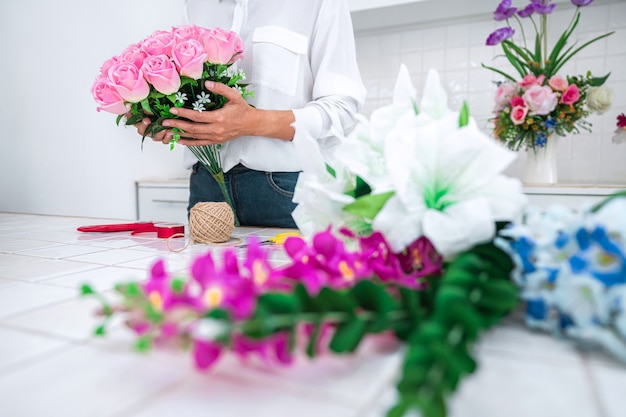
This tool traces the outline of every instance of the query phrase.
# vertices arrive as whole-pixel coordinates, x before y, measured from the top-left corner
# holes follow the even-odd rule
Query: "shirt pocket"
[[[254,59],[252,71],[253,84],[262,85],[292,96],[296,94],[300,69],[308,49],[308,37],[278,26],[267,26],[257,28],[253,35],[253,53]]]

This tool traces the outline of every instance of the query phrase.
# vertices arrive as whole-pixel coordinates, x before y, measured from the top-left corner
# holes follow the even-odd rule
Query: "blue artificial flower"
[[[549,309],[544,299],[540,298],[533,299],[526,299],[526,316],[532,320],[543,321],[547,320]]]
[[[521,237],[521,238],[517,240],[510,243],[511,248],[518,254],[522,262],[524,273],[530,273],[536,270],[533,260],[534,255],[534,251],[536,246],[535,242],[530,239],[525,237]]]
[[[575,324],[572,318],[568,315],[561,312],[560,314],[559,321],[559,326],[561,329],[565,329],[569,327],[574,326]]]
[[[544,123],[546,128],[550,131],[554,130],[554,127],[555,129],[557,123],[555,119],[551,117],[548,117],[545,121]]]
[[[536,145],[540,147],[544,147],[547,143],[547,135],[543,132],[539,133],[539,134],[536,139]]]
[[[578,274],[588,274],[601,282],[608,287],[615,285],[626,283],[626,254],[623,249],[612,240],[605,228],[601,226],[597,226],[591,233],[582,228],[576,233],[576,240],[581,250],[569,258],[568,262],[573,273]]]

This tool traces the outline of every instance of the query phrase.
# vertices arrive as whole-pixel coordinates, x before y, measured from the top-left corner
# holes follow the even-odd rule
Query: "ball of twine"
[[[221,243],[229,240],[234,229],[234,215],[230,206],[224,202],[198,202],[190,210],[189,224],[191,237],[195,242],[202,243]]]

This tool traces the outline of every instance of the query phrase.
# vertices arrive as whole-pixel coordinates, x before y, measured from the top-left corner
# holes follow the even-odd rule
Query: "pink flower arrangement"
[[[578,133],[581,129],[590,130],[591,124],[584,119],[591,114],[592,109],[585,99],[595,84],[595,79],[589,77],[563,77],[556,75],[548,78],[543,75],[528,74],[522,80],[515,82],[507,81],[500,84],[495,92],[494,121],[494,136],[512,150],[529,149],[545,146],[550,136],[554,134],[564,136],[568,133]]]
[[[223,97],[215,95],[205,89],[204,84],[206,80],[221,82],[239,90],[245,98],[253,94],[241,81],[245,79],[245,74],[231,70],[231,66],[243,56],[243,43],[236,33],[219,28],[209,29],[194,25],[175,26],[169,31],[159,30],[139,42],[129,46],[117,56],[112,57],[104,62],[91,88],[92,95],[97,104],[97,110],[117,114],[119,123],[122,117],[126,118],[126,125],[134,125],[147,116],[154,121],[146,130],[146,134],[152,134],[164,129],[160,122],[166,118],[177,118],[169,110],[172,106],[190,108],[200,111],[209,111],[222,107],[225,102]]]
[[[523,8],[512,7],[512,0],[501,0],[494,12],[494,21],[506,21],[507,26],[498,29],[488,36],[486,44],[490,46],[501,45],[504,56],[518,74],[521,80],[497,68],[484,65],[482,66],[504,77],[506,81],[500,83],[495,96],[494,136],[512,150],[543,148],[551,135],[564,136],[569,133],[578,133],[582,129],[590,131],[591,125],[585,119],[594,111],[600,113],[606,110],[611,94],[605,86],[601,88],[610,75],[597,78],[588,73],[586,76],[562,77],[558,73],[567,62],[580,51],[593,43],[610,36],[613,32],[598,36],[580,46],[567,45],[580,20],[582,7],[590,5],[593,0],[571,0],[571,4],[576,7],[572,20],[550,50],[548,46],[547,18],[558,6],[551,0],[532,0]],[[535,30],[534,48],[528,47],[524,32],[525,23]],[[518,23],[522,33],[522,41],[518,45],[512,40],[516,30],[508,23],[512,18]]]
[[[215,110],[224,106],[226,100],[223,96],[215,94],[205,88],[206,81],[223,83],[239,91],[245,99],[254,93],[248,90],[248,85],[241,82],[246,78],[242,70],[236,71],[233,66],[243,55],[243,43],[236,33],[219,28],[209,29],[194,25],[174,26],[171,31],[157,31],[140,42],[130,45],[119,55],[105,61],[91,88],[91,93],[98,106],[96,111],[104,111],[118,115],[117,124],[125,117],[125,125],[135,125],[147,117],[153,121],[145,129],[144,137],[166,129],[162,124],[163,120],[180,117],[169,112],[172,107],[181,107],[195,110],[199,112]],[[235,225],[239,225],[235,210],[225,186],[219,155],[220,145],[189,146],[188,148],[217,180],[226,201],[233,209]],[[183,131],[172,129],[175,138],[169,143],[172,149]]]

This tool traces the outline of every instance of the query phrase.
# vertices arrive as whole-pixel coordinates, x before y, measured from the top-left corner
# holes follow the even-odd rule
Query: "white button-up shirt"
[[[247,75],[245,82],[251,83],[256,96],[247,101],[258,108],[272,110],[292,110],[295,116],[296,140],[303,132],[317,138],[324,153],[330,151],[346,133],[352,130],[355,124],[354,116],[363,104],[365,93],[356,61],[353,29],[347,0],[187,0],[188,22],[210,28],[219,27],[236,31],[244,43],[244,58],[237,64]],[[241,137],[224,144],[221,150],[223,171],[227,171],[239,163],[251,169],[270,172],[292,172],[302,170],[294,149],[294,142],[262,137]],[[186,149],[185,162],[187,167],[198,161]]]

